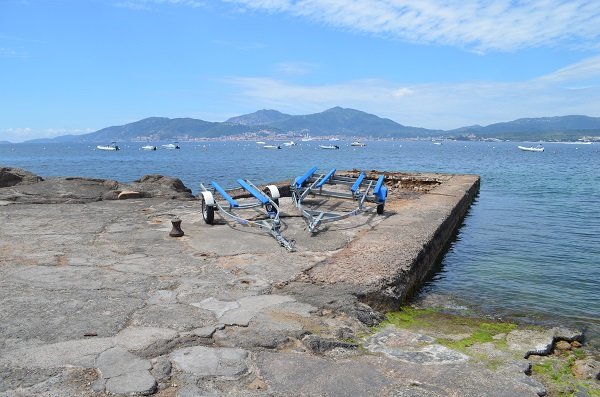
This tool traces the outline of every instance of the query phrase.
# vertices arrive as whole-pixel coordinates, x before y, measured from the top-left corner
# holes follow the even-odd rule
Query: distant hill
[[[334,107],[319,113],[304,115],[289,115],[273,110],[262,110],[249,114],[228,119],[227,122],[251,126],[261,126],[283,132],[292,132],[309,134],[314,136],[327,135],[389,137],[406,137],[439,135],[443,131],[405,126],[388,119],[357,110],[338,107]]]
[[[293,116],[286,114],[280,112],[276,110],[268,110],[264,109],[253,113],[235,117],[226,120],[226,123],[237,124],[252,126],[264,125],[268,125],[272,123],[279,122],[292,118]]]
[[[92,133],[74,136],[63,136],[51,139],[34,140],[38,142],[60,142],[71,141],[99,143],[134,141],[163,141],[172,140],[183,141],[198,138],[214,138],[252,133],[264,134],[271,133],[285,133],[308,134],[317,136],[322,135],[391,137],[402,138],[406,137],[439,135],[443,131],[404,126],[393,121],[360,111],[336,107],[323,112],[307,115],[289,115],[273,110],[263,110],[249,114],[231,118],[224,122],[211,122],[189,118],[180,118],[172,119],[161,117],[151,117],[120,126],[111,126]]]
[[[523,118],[508,122],[495,123],[487,126],[476,125],[452,130],[446,132],[447,135],[460,135],[473,134],[480,137],[492,137],[500,139],[521,140],[575,140],[583,136],[590,135],[600,135],[600,117],[592,117],[580,115],[571,115],[567,116],[534,118]]]
[[[264,136],[277,133],[318,136],[333,136],[391,138],[460,137],[493,138],[515,140],[577,140],[584,136],[600,136],[600,117],[593,117],[576,115],[555,117],[527,118],[506,122],[491,124],[487,126],[475,125],[447,131],[428,129],[403,125],[389,119],[353,109],[335,107],[319,113],[304,115],[291,115],[282,113],[276,110],[260,110],[253,113],[230,118],[224,122],[211,122],[190,118],[179,118],[151,117],[120,126],[111,126],[91,133],[80,135],[67,135],[49,139],[40,139],[29,142],[79,142],[100,143],[136,141],[183,141],[201,138],[214,138],[252,134],[247,136]]]

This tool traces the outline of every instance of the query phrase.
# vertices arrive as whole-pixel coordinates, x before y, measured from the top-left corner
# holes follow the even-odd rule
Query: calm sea
[[[499,317],[550,324],[562,324],[584,328],[594,346],[600,346],[600,144],[587,145],[546,143],[544,153],[524,152],[517,149],[518,142],[446,142],[439,146],[427,141],[367,142],[367,147],[351,148],[347,142],[338,141],[341,150],[321,150],[315,141],[279,150],[266,150],[251,142],[180,143],[181,150],[142,151],[139,144],[123,144],[118,152],[95,151],[95,145],[79,144],[24,144],[0,145],[0,165],[24,168],[42,176],[80,176],[113,179],[125,182],[153,173],[178,177],[197,194],[199,183],[217,179],[225,187],[233,187],[237,177],[248,178],[257,183],[288,179],[303,173],[310,167],[349,169],[353,168],[387,170],[459,173],[473,173],[481,175],[481,190],[462,227],[440,264],[440,269],[421,293],[444,297],[481,313]]]

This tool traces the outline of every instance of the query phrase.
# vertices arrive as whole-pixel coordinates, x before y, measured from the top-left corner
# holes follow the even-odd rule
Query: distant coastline
[[[217,140],[296,140],[308,136],[314,139],[363,139],[376,140],[433,139],[510,141],[551,142],[600,142],[600,118],[581,115],[572,115],[552,117],[526,118],[491,124],[486,126],[476,125],[449,130],[439,130],[403,125],[391,120],[358,110],[336,107],[319,113],[304,115],[291,115],[272,110],[261,110],[250,114],[234,117],[222,122],[212,122],[190,118],[151,117],[123,125],[107,127],[94,132],[78,135],[68,135],[30,140],[25,142],[32,143],[70,142],[104,144],[112,142],[160,142],[164,141],[197,142]]]

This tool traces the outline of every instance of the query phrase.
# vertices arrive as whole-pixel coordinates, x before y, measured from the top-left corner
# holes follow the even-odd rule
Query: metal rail
[[[376,210],[379,215],[383,213],[388,190],[384,183],[384,174],[376,180],[367,178],[363,171],[358,177],[335,176],[336,169],[332,169],[327,173],[317,173],[317,167],[313,167],[304,174],[296,178],[291,185],[292,196],[293,202],[307,222],[308,230],[312,233],[317,232],[319,227],[323,224],[339,221],[361,213]],[[305,200],[309,195],[356,201],[356,208],[344,213],[328,212],[312,208],[306,208]],[[341,185],[342,189],[332,190],[325,189],[325,185]],[[370,206],[365,203],[375,204]]]
[[[202,197],[202,212],[204,220],[208,224],[212,224],[214,220],[214,212],[215,210],[226,217],[244,226],[255,227],[265,230],[275,238],[278,243],[289,251],[294,251],[294,241],[286,239],[281,235],[280,230],[281,223],[280,218],[280,210],[278,200],[280,196],[277,187],[273,185],[267,186],[264,193],[257,187],[248,180],[238,179],[238,184],[253,196],[257,200],[253,202],[239,202],[232,198],[228,192],[215,182],[211,181],[212,189],[208,188],[201,183],[200,186],[200,193]],[[236,214],[234,211],[241,210],[254,209],[255,208],[263,208],[266,216],[266,219],[252,220],[248,219]],[[222,203],[214,199],[217,192],[228,203]]]

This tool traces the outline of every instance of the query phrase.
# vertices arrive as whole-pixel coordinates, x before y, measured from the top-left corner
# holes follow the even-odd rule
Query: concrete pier
[[[0,188],[0,362],[0,396],[99,396],[107,394],[177,396],[449,396],[539,396],[543,386],[529,378],[518,364],[497,372],[441,346],[430,345],[426,353],[427,362],[387,354],[381,345],[391,337],[370,339],[364,346],[378,345],[371,350],[361,347],[361,341],[382,318],[385,311],[394,310],[421,285],[468,210],[479,189],[479,177],[471,175],[387,173],[387,182],[391,189],[384,216],[366,213],[325,227],[318,234],[311,234],[288,196],[281,199],[283,236],[296,241],[296,252],[289,253],[264,231],[227,222],[216,213],[214,226],[203,223],[198,199],[168,199],[166,195],[130,195],[131,199],[116,200],[115,189],[134,192],[142,187],[87,181],[77,186],[58,180],[49,200],[31,200],[35,184]],[[183,237],[169,237],[173,219],[180,219]]]

